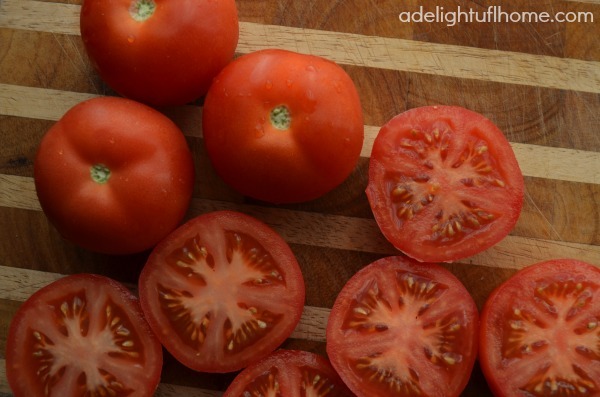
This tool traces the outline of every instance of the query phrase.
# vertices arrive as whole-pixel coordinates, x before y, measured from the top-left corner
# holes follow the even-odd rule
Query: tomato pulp
[[[226,64],[233,59],[239,36],[239,24],[235,0],[84,0],[81,8],[80,21],[81,36],[87,53],[99,75],[110,87],[122,95],[155,106],[182,105],[197,99],[205,94],[212,80]]]
[[[300,268],[291,249],[275,231],[256,219],[238,212],[218,211],[199,216],[189,221],[172,233],[154,249],[140,275],[139,288],[142,307],[151,326],[162,343],[173,356],[189,368],[205,372],[229,372],[238,370],[272,352],[289,336],[299,322],[303,309],[305,295],[304,282]]]
[[[6,376],[15,397],[41,397],[50,396],[73,397],[83,396],[152,397],[158,384],[162,368],[162,347],[145,321],[138,301],[129,290],[117,282],[100,275],[79,274],[62,278],[37,291],[19,308],[12,321],[8,332],[6,354]]]
[[[397,248],[417,260],[431,262],[452,262],[478,253],[501,241],[515,226],[521,211],[524,192],[524,180],[511,146],[497,126],[480,114],[463,108],[451,106],[428,106],[409,110],[393,118],[382,127],[375,140],[370,160],[368,185],[366,191],[375,218],[384,236]]]
[[[503,283],[490,295],[483,308],[481,318],[480,361],[483,372],[491,388],[497,396],[509,397],[526,396],[600,396],[600,269],[590,264],[572,259],[556,259],[535,264],[521,270]]]
[[[117,97],[99,97],[77,104],[52,126],[41,141],[34,162],[34,181],[40,205],[50,221],[65,239],[89,250],[111,254],[128,254],[148,250],[174,229],[184,217],[192,196],[195,174],[193,160],[185,138],[177,126],[163,114],[141,103]]]
[[[469,379],[477,355],[478,325],[478,310],[472,298],[459,280],[447,270],[436,264],[422,263],[402,257],[387,257],[376,261],[357,272],[343,287],[334,304],[329,319],[326,332],[327,352],[333,366],[350,389],[359,397],[385,397],[421,395],[443,397],[459,396]]]
[[[291,350],[278,350],[267,357],[251,365],[239,373],[224,393],[223,397],[255,396],[299,396],[322,397],[349,397],[353,396],[332,367],[328,360],[317,354],[305,351]]]
[[[332,190],[344,181],[354,169],[360,156],[364,135],[362,109],[357,91],[349,75],[335,63],[319,57],[281,50],[261,50],[241,56],[222,70],[213,83],[206,97],[203,110],[203,131],[207,152],[216,172],[228,184],[243,195],[273,203],[301,202],[315,199]]]

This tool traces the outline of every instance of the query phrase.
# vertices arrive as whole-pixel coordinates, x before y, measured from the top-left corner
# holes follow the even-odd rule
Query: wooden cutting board
[[[462,280],[480,307],[493,289],[517,270],[533,263],[557,257],[574,257],[600,266],[600,1],[511,0],[502,2],[502,12],[587,13],[588,22],[464,22],[402,22],[400,16],[426,6],[428,11],[487,11],[488,2],[441,0],[435,2],[408,0],[237,0],[241,25],[238,53],[276,47],[325,56],[341,64],[355,81],[364,107],[366,139],[360,163],[344,184],[321,199],[300,205],[269,206],[241,197],[220,181],[211,168],[203,148],[199,106],[186,106],[165,111],[181,126],[196,157],[198,180],[188,218],[215,209],[235,209],[255,216],[271,225],[288,241],[300,261],[307,285],[306,309],[300,325],[284,346],[325,354],[324,329],[330,307],[345,281],[366,264],[382,256],[398,254],[382,237],[374,221],[364,193],[370,150],[379,127],[393,116],[409,108],[434,104],[460,105],[482,113],[498,124],[514,147],[526,181],[524,209],[516,227],[505,240],[485,252],[455,264],[445,265]],[[48,223],[37,202],[33,182],[33,157],[42,135],[70,106],[93,96],[114,94],[93,72],[79,36],[79,13],[81,0],[0,0],[0,347],[0,395],[11,395],[4,374],[4,350],[8,325],[17,307],[35,290],[62,275],[83,272],[101,273],[134,286],[146,254],[114,258],[90,253],[63,241]],[[167,356],[159,396],[219,396],[234,375],[195,374]],[[464,396],[491,395],[477,366]]]

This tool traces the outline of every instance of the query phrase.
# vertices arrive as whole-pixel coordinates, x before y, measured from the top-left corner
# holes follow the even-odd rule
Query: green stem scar
[[[152,16],[156,8],[156,4],[154,0],[133,0],[131,4],[129,12],[131,16],[135,21],[142,22],[146,20]]]
[[[279,105],[271,110],[270,117],[271,124],[278,130],[286,130],[290,127],[291,121],[291,116],[288,108],[284,105]]]
[[[111,173],[109,168],[102,164],[94,164],[90,169],[90,175],[93,181],[99,184],[103,184],[107,183],[110,177]]]

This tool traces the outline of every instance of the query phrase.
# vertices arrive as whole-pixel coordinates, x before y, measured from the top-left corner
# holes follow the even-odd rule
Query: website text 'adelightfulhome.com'
[[[534,11],[509,11],[503,10],[501,6],[489,6],[483,10],[475,10],[471,8],[464,8],[460,6],[453,10],[448,10],[441,6],[436,6],[434,10],[426,10],[421,5],[418,10],[412,11],[404,11],[399,14],[399,21],[405,23],[444,23],[449,27],[464,23],[551,23],[555,22],[560,23],[594,23],[594,13],[587,11],[556,12]]]

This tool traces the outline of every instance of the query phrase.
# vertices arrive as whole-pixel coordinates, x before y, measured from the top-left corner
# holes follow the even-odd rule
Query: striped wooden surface
[[[502,2],[503,11],[582,12],[593,14],[594,23],[463,23],[450,27],[443,23],[401,23],[400,12],[418,10],[420,5],[441,6],[447,11],[469,7],[481,11],[488,7],[474,2],[447,0],[432,2],[381,0],[238,0],[241,28],[238,54],[276,47],[324,56],[341,64],[356,82],[364,108],[366,138],[359,165],[347,181],[333,192],[310,203],[273,207],[243,198],[219,180],[211,168],[202,145],[201,106],[192,105],[164,110],[183,130],[196,158],[198,182],[188,217],[216,209],[235,209],[253,215],[271,225],[288,241],[300,261],[307,284],[306,306],[300,325],[284,346],[325,354],[324,330],[331,305],[344,282],[361,267],[380,257],[397,253],[378,232],[365,196],[366,174],[372,143],[381,125],[402,110],[429,104],[460,105],[482,113],[498,124],[511,142],[525,176],[526,196],[522,216],[513,232],[495,247],[459,263],[445,265],[462,280],[480,307],[494,287],[522,267],[550,258],[574,257],[600,266],[600,41],[600,1],[515,0]],[[96,76],[85,54],[79,35],[80,0],[0,0],[0,345],[0,396],[11,395],[4,374],[4,349],[8,324],[19,304],[40,287],[65,274],[89,271],[108,275],[135,288],[136,277],[145,260],[145,254],[114,258],[90,253],[62,241],[41,212],[33,184],[33,157],[42,134],[71,106],[93,96],[115,94]],[[159,396],[219,396],[234,375],[209,375],[192,373],[167,355]],[[464,396],[491,395],[477,367]]]

